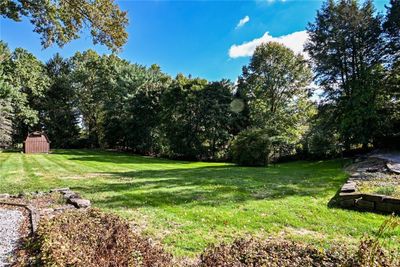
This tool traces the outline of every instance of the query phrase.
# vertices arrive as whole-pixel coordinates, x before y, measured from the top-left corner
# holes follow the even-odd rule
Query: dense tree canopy
[[[69,60],[63,59],[58,53],[46,63],[46,68],[47,74],[51,81],[51,85],[46,88],[44,94],[46,96],[42,98],[39,105],[39,122],[40,128],[44,130],[51,139],[52,146],[63,148],[74,147],[79,139],[79,113],[77,109],[75,93],[69,82],[69,76],[71,72],[71,65]]]
[[[387,12],[386,17],[383,24],[384,32],[387,34],[388,42],[389,55],[391,56],[389,60],[394,62],[400,59],[400,0],[390,0],[390,4],[387,8]]]
[[[239,80],[239,88],[240,94],[244,96],[248,105],[250,114],[250,122],[251,126],[265,129],[266,133],[271,139],[271,143],[277,145],[278,150],[287,149],[293,149],[307,129],[308,125],[307,121],[312,113],[312,104],[309,99],[310,93],[310,85],[312,76],[310,68],[302,55],[295,55],[293,51],[277,43],[267,43],[257,47],[250,61],[249,65],[243,68],[243,74]]]
[[[329,115],[333,118],[332,123],[333,129],[339,132],[341,141],[349,148],[353,145],[362,144],[366,147],[382,134],[383,126],[380,112],[382,102],[383,84],[382,86],[383,70],[382,65],[384,54],[384,44],[382,36],[381,17],[375,15],[375,10],[372,1],[366,1],[361,5],[356,1],[345,0],[337,1],[331,0],[326,2],[317,15],[315,22],[310,24],[308,28],[310,39],[306,45],[306,49],[312,60],[317,83],[324,89],[326,104],[335,107]]]
[[[8,147],[12,141],[12,128],[13,130],[12,117],[11,94],[12,88],[8,81],[7,75],[4,69],[5,65],[9,59],[11,54],[7,46],[2,42],[0,42],[0,148]]]
[[[305,48],[309,55],[307,59],[278,43],[265,43],[258,46],[235,85],[228,80],[210,81],[180,74],[173,78],[162,72],[158,64],[148,67],[131,63],[114,55],[100,55],[92,50],[77,53],[70,58],[63,58],[57,54],[44,64],[27,51],[20,48],[10,51],[5,43],[0,42],[0,147],[20,146],[28,131],[44,130],[52,141],[52,147],[70,148],[75,147],[106,148],[127,150],[142,154],[185,159],[208,160],[231,159],[239,164],[252,165],[263,165],[273,160],[288,156],[330,157],[351,149],[389,147],[400,144],[400,88],[399,1],[391,0],[384,15],[376,14],[372,1],[359,2],[352,0],[327,0],[318,12],[315,21],[308,26],[309,40]],[[107,24],[110,28],[101,28],[104,32],[94,32],[95,39],[117,49],[122,39],[110,34],[109,30],[119,31],[126,21],[112,1],[44,1],[45,6],[35,5],[40,2],[10,0],[0,4],[1,15],[17,20],[22,16],[30,16],[35,24],[48,16],[53,18],[42,25],[48,35],[44,35],[46,45],[55,42],[61,45],[73,38],[85,21],[92,19],[92,26]],[[322,97],[315,101],[311,84],[313,80],[323,91]],[[78,13],[63,16],[64,12],[77,11],[76,3],[80,3]],[[115,14],[120,24],[108,25]],[[96,17],[110,5],[103,18]],[[92,10],[98,5],[98,11]]]
[[[168,89],[163,97],[164,117],[164,125],[165,133],[170,149],[171,156],[198,159],[215,158],[217,153],[224,150],[230,137],[230,126],[232,122],[232,113],[230,109],[230,104],[232,100],[231,84],[227,81],[209,83],[203,79],[191,79],[179,74],[174,82]]]
[[[128,23],[127,14],[119,9],[113,0],[99,0],[95,1],[85,0],[58,0],[54,1],[42,0],[2,0],[0,4],[0,14],[4,17],[17,21],[21,21],[21,17],[28,17],[34,26],[34,31],[40,34],[43,47],[48,47],[55,43],[61,47],[70,41],[78,38],[82,28],[87,27],[90,31],[94,43],[104,44],[113,50],[117,50],[121,48],[127,40],[127,34],[125,28]]]
[[[18,48],[10,54],[7,53],[7,50],[2,43],[5,54],[3,54],[4,59],[2,62],[3,74],[2,78],[3,82],[6,86],[0,89],[2,91],[1,95],[4,96],[4,100],[9,100],[7,106],[11,105],[11,108],[14,114],[13,119],[14,131],[15,139],[21,141],[29,130],[32,130],[39,121],[38,103],[43,96],[44,90],[49,85],[50,81],[46,73],[44,65],[33,55],[24,49]]]

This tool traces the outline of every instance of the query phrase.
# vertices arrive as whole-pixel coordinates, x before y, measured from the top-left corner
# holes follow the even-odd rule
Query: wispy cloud
[[[307,31],[299,31],[286,35],[275,37],[271,36],[267,31],[262,37],[251,40],[252,41],[245,42],[239,45],[235,44],[230,47],[229,52],[229,58],[236,58],[243,57],[252,56],[257,46],[263,43],[271,42],[272,41],[280,43],[286,46],[291,49],[296,53],[300,53],[307,57],[306,53],[303,50],[304,45],[307,40],[308,36]]]
[[[244,18],[240,19],[240,20],[236,26],[236,29],[241,27],[243,26],[250,21],[249,15],[248,17],[247,14]]]
[[[286,2],[286,0],[267,0],[268,3],[281,2]]]

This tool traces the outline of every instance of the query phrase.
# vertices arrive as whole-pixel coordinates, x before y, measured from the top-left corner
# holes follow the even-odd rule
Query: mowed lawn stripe
[[[41,154],[31,158],[41,167],[42,171],[42,172],[41,176],[47,179],[51,179],[54,176],[60,177],[59,176],[71,175],[72,172],[68,171],[62,164],[56,163],[53,161],[49,159],[48,155]]]
[[[61,176],[58,172],[54,174],[59,176],[59,178],[74,177],[78,178],[81,176],[85,176],[85,174],[92,172],[96,172],[97,170],[98,169],[88,168],[79,163],[80,162],[68,160],[67,156],[63,155],[54,154],[47,154],[49,155],[44,155],[45,160],[49,162],[49,164],[51,164],[57,166],[57,167],[62,169],[63,171],[62,175]],[[49,170],[54,173],[54,168],[53,170]]]
[[[356,246],[360,238],[365,234],[374,235],[381,224],[388,216],[331,208],[327,205],[347,178],[342,169],[342,162],[337,160],[308,162],[294,162],[278,164],[265,168],[255,168],[239,167],[226,163],[189,162],[166,160],[114,152],[83,150],[57,150],[47,155],[26,155],[18,153],[0,153],[0,175],[1,179],[0,192],[10,192],[45,190],[54,187],[70,187],[92,201],[94,206],[120,215],[132,221],[133,225],[151,237],[164,243],[168,249],[176,255],[192,256],[201,252],[208,244],[231,241],[237,237],[249,235],[264,237],[275,236],[298,240],[326,247],[335,244],[350,244]],[[400,231],[387,234],[394,244],[400,245]]]
[[[8,191],[14,186],[12,185],[18,183],[25,177],[24,173],[24,169],[22,167],[22,159],[18,153],[0,153],[0,158],[1,162],[0,167],[0,190],[4,192],[4,191]]]

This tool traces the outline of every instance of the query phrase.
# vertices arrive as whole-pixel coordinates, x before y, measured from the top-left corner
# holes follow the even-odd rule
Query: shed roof
[[[48,134],[46,134],[43,132],[38,131],[34,131],[34,132],[28,134],[28,135],[25,141],[28,141],[28,139],[38,137],[43,137],[41,136],[45,137],[46,140],[49,144],[50,142],[50,141],[47,135]]]

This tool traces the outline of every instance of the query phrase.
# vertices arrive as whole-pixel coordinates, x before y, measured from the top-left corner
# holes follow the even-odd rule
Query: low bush
[[[206,267],[217,266],[224,267],[233,266],[237,267],[258,266],[291,267],[316,266],[351,266],[351,259],[344,250],[336,251],[335,250],[327,251],[319,250],[315,248],[287,241],[275,241],[271,240],[263,241],[255,239],[239,239],[229,245],[225,244],[211,247],[204,252],[201,257],[200,267]]]
[[[236,139],[233,142],[231,148],[231,153],[233,162],[245,166],[264,166],[268,164],[268,162],[270,151],[270,142],[268,134],[262,129],[249,129],[243,131],[237,135]]]
[[[153,244],[147,239],[139,236],[131,231],[129,224],[124,220],[115,215],[104,213],[94,209],[85,212],[77,211],[68,212],[41,223],[34,237],[27,240],[24,248],[19,251],[16,266],[60,266],[111,267],[128,266],[159,267],[163,266],[210,267],[328,267],[338,266],[347,267],[400,267],[400,259],[398,251],[388,251],[383,249],[385,241],[391,230],[397,229],[400,225],[399,217],[390,216],[382,225],[373,238],[367,236],[361,240],[358,251],[349,250],[346,246],[336,247],[326,250],[297,242],[282,240],[239,239],[230,244],[225,244],[210,246],[201,254],[199,259],[186,262],[182,260],[174,259],[159,246]]]
[[[334,247],[328,250],[322,250],[312,246],[283,240],[238,239],[231,244],[224,244],[209,247],[200,257],[200,261],[198,267],[252,267],[256,266],[271,267],[306,267],[304,266],[323,267],[337,266],[346,267],[396,267],[400,266],[400,251],[396,250],[389,251],[383,247],[388,247],[387,240],[387,236],[390,236],[390,232],[400,227],[400,219],[395,216],[391,216],[383,223],[377,232],[374,237],[365,236],[361,241],[357,251],[349,250],[347,246]]]
[[[264,241],[253,239],[239,239],[228,245],[224,244],[208,248],[201,256],[198,267],[212,267],[216,266],[223,267],[252,267],[256,266],[273,267],[303,267],[307,266],[320,267],[331,267],[335,266],[350,267],[396,267],[400,266],[399,255],[395,253],[386,251],[376,243],[374,239],[366,239],[361,242],[358,251],[354,253],[350,253],[346,247],[338,247],[327,250],[323,250],[310,246],[288,241],[278,241],[274,240]]]
[[[150,243],[150,241],[133,233],[128,223],[116,215],[104,213],[94,209],[85,212],[77,211],[66,212],[49,220],[44,221],[40,224],[34,237],[26,243],[26,247],[25,254],[30,256],[24,258],[22,253],[16,266],[83,266],[87,267],[96,266],[141,266],[145,267],[156,266],[170,266],[172,257],[168,254],[164,252],[162,248]]]

